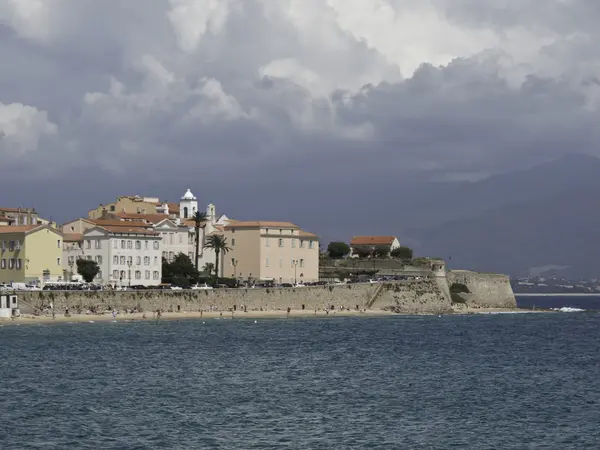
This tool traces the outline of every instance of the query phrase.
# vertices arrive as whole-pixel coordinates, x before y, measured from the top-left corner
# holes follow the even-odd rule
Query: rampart
[[[28,307],[45,308],[51,303],[60,314],[68,306],[72,312],[88,310],[94,308],[101,311],[115,308],[121,310],[136,308],[141,311],[153,311],[160,309],[167,311],[197,311],[241,309],[245,306],[249,310],[285,310],[289,307],[294,310],[320,310],[343,307],[350,309],[361,309],[390,310],[400,313],[439,313],[452,311],[452,305],[446,276],[431,276],[426,278],[400,281],[291,288],[255,288],[199,290],[148,290],[126,291],[28,291],[19,293],[19,299],[23,311]],[[448,274],[450,283],[459,282],[468,286],[471,293],[466,296],[469,304],[484,307],[516,307],[516,303],[507,277],[479,274],[471,272],[455,271]]]
[[[460,295],[465,301],[467,306],[471,306],[489,308],[516,308],[516,300],[511,286],[509,277],[505,275],[488,273],[480,273],[464,270],[454,270],[447,273],[447,282],[450,287],[456,283],[465,285],[468,289],[470,293],[461,293]]]

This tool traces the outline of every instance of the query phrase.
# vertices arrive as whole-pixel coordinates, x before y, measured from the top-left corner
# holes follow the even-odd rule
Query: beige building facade
[[[241,280],[271,281],[275,283],[297,283],[318,281],[319,275],[319,243],[317,235],[302,230],[295,224],[288,222],[279,222],[259,221],[253,222],[232,221],[223,228],[223,233],[231,250],[226,254],[222,255],[221,272],[220,276],[237,278]]]
[[[38,225],[40,221],[39,215],[34,208],[12,208],[0,207],[0,225],[16,226],[23,225]]]
[[[157,208],[161,208],[161,204],[158,198],[152,197],[130,196],[122,196],[117,198],[115,202],[104,205],[102,204],[88,212],[88,218],[93,219],[99,219],[106,213],[119,213],[142,214],[157,214]]]
[[[63,237],[61,232],[55,228],[47,225],[21,225],[19,226],[8,226],[0,227],[0,282],[5,283],[15,282],[42,283],[52,281],[59,281],[63,279],[63,268],[62,264],[63,248]]]

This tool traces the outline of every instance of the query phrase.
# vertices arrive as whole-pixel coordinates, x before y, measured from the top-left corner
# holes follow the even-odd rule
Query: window
[[[132,265],[133,264],[133,260],[132,256],[129,256],[127,259],[127,263],[128,265]]]
[[[141,241],[137,240],[136,242],[135,240],[135,249],[137,250],[141,250]]]
[[[61,240],[59,240],[61,239],[57,240],[57,248],[61,248]]]
[[[314,247],[314,241],[310,240],[312,241],[309,241],[309,249],[313,249]]]
[[[87,240],[86,243],[87,249],[91,249],[91,240]]]
[[[296,239],[292,239],[292,245],[291,243],[292,248],[295,248],[296,246]]]
[[[304,248],[305,247],[304,243],[305,244],[304,240],[300,240],[300,248]]]
[[[266,261],[266,267],[269,267],[269,259],[267,256]]]
[[[6,259],[1,259],[0,266],[1,269],[6,269]]]
[[[284,239],[280,238],[278,240],[278,245],[279,247],[283,247],[283,240]]]
[[[159,273],[158,271],[154,271],[153,274],[153,279],[155,280],[159,280],[160,278]]]
[[[145,272],[145,279],[148,280],[150,279],[150,272],[151,271],[147,270]]]
[[[126,245],[125,240],[121,240],[121,249],[125,249],[126,247]]]
[[[159,250],[160,246],[159,242],[158,241],[154,241],[153,246],[153,247],[155,250]]]
[[[101,265],[102,263],[102,256],[99,255],[95,257],[95,260],[98,265]]]
[[[127,249],[132,249],[133,247],[133,242],[131,240],[127,240]]]
[[[120,259],[120,263],[121,265],[125,265],[125,256],[121,256]]]
[[[95,240],[95,247],[96,249],[100,249],[101,247],[101,241],[99,240]]]
[[[279,258],[279,267],[282,268],[283,266],[283,258]]]
[[[119,277],[119,271],[117,270],[113,270],[113,277],[114,279],[118,279]]]
[[[61,259],[59,256],[57,259],[57,265],[61,266],[60,265],[61,263]]]
[[[115,238],[114,243],[114,248],[117,249],[118,249],[118,242]]]
[[[188,256],[191,261],[194,257],[193,254],[193,253],[194,252],[188,252]]]
[[[14,247],[15,245],[14,241],[9,241],[9,251],[14,251]]]
[[[148,241],[145,241],[144,244],[144,249],[147,250],[148,250]]]
[[[158,265],[159,261],[158,262],[158,258],[156,255],[154,258],[154,264],[157,265]]]
[[[150,258],[149,256],[145,256],[144,259],[144,265],[150,265]]]
[[[114,257],[113,255],[113,263],[114,265],[118,265],[119,263],[119,257],[115,255]]]
[[[95,279],[100,280],[98,279],[102,279],[102,271],[99,270],[97,274],[96,275]]]
[[[20,258],[16,260],[16,269],[19,270],[21,269],[22,265],[22,261]],[[60,261],[60,258],[59,259]]]
[[[269,239],[270,238],[265,238],[266,247],[269,247],[270,246]]]
[[[235,246],[235,238],[232,238],[231,241],[232,248],[233,247]]]
[[[169,252],[169,261],[173,261],[174,259],[174,252]],[[156,261],[155,262],[156,264]]]
[[[9,269],[13,269],[14,267],[15,261],[12,257],[10,260],[9,258]]]
[[[137,270],[136,272],[135,270],[135,278],[136,280],[140,280],[141,278],[141,271]]]
[[[88,259],[86,260],[91,261],[92,260],[92,256],[91,255],[87,255],[85,259]]]
[[[142,257],[138,256],[136,258],[136,265],[139,265],[137,266],[141,265],[141,258]]]
[[[304,267],[304,259],[300,259],[300,267]]]
[[[297,265],[297,261],[293,259],[291,261],[291,267],[293,268]]]

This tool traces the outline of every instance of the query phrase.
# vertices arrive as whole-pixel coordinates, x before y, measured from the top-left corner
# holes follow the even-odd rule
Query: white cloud
[[[596,127],[600,97],[600,51],[596,47],[600,7],[585,1],[546,0],[542,9],[537,0],[180,0],[99,2],[95,0],[0,0],[0,31],[11,38],[0,41],[0,59],[14,62],[0,73],[0,98],[4,119],[4,147],[8,141],[25,158],[36,149],[68,154],[71,167],[97,164],[112,172],[163,168],[167,156],[210,166],[244,157],[246,170],[288,158],[312,164],[316,157],[326,162],[344,155],[386,159],[386,171],[430,167],[462,174],[470,164],[477,173],[501,170],[515,160],[540,158],[574,150],[596,152],[600,143]],[[61,126],[48,121],[48,114]],[[571,145],[556,144],[570,139]],[[64,163],[53,168],[64,171]]]
[[[38,110],[34,107],[16,103],[6,104],[0,103],[0,145],[1,155],[8,160],[29,157],[34,158],[38,156],[33,154],[40,150],[39,145],[40,140],[46,136],[50,136],[55,135],[58,131],[58,126],[50,121],[48,118],[47,112]]]

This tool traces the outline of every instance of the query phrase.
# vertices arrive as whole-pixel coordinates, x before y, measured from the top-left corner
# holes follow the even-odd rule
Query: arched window
[[[188,207],[184,207],[184,218],[186,218],[187,220],[188,216]]]

